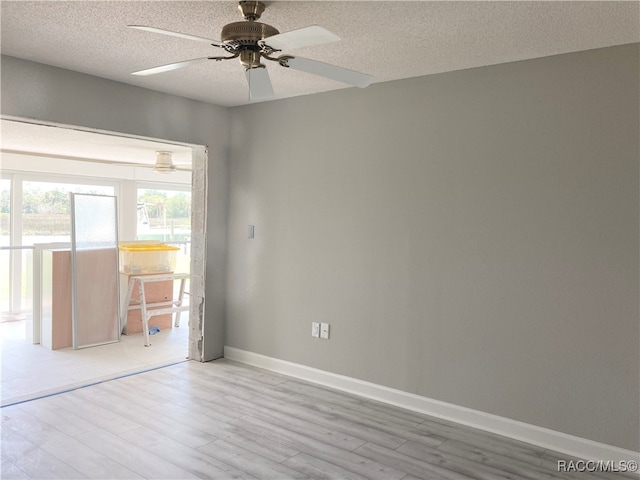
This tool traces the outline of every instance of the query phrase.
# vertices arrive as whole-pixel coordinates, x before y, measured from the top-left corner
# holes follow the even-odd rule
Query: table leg
[[[138,278],[138,282],[140,291],[141,315],[142,325],[145,343],[146,347],[150,346],[149,331],[148,318],[147,314],[146,305],[146,301],[144,289],[144,281]]]
[[[178,300],[179,301],[175,302],[176,307],[181,307],[182,305],[184,293],[185,285],[185,280],[183,277],[181,280]],[[177,311],[175,315],[175,320],[174,325],[175,327],[179,327],[180,321],[181,311]]]
[[[128,286],[127,294],[123,303],[122,306],[120,318],[120,328],[122,333],[124,333],[126,329],[127,325],[128,314],[130,301],[131,301],[131,297],[135,283],[135,278],[130,278]]]

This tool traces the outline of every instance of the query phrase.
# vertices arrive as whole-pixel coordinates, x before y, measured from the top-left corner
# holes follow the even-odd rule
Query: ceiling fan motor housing
[[[280,33],[277,29],[267,24],[259,22],[252,22],[242,21],[228,24],[223,27],[221,34],[221,39],[223,43],[236,43],[240,48],[245,47],[253,47],[258,48],[257,42]]]
[[[255,68],[260,66],[260,52],[262,49],[258,42],[279,33],[277,29],[269,25],[263,23],[251,21],[244,21],[242,22],[235,22],[225,25],[222,30],[221,37],[222,42],[229,47],[230,52],[240,52],[240,62],[247,68]]]
[[[224,26],[221,33],[221,40],[225,47],[229,52],[240,56],[240,61],[247,69],[263,67],[260,62],[261,52],[265,49],[259,42],[269,37],[279,34],[279,31],[273,26],[256,21],[264,11],[265,7],[263,3],[259,1],[239,1],[239,8],[245,20],[240,22],[233,22]]]

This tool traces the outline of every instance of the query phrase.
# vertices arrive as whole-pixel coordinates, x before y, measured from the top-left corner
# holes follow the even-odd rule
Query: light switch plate
[[[316,322],[312,322],[312,337],[318,338],[320,335],[320,323]]]

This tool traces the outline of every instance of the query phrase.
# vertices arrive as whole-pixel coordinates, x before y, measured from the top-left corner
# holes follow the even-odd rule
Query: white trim
[[[224,357],[231,360],[258,367],[326,386],[428,415],[448,420],[501,435],[586,460],[633,461],[640,461],[640,452],[636,452],[503,417],[433,399],[353,378],[231,347],[224,346]]]

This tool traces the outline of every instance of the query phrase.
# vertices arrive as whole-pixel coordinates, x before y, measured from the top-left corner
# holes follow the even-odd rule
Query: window
[[[71,179],[65,178],[65,183],[56,181],[55,177],[40,177],[17,174],[0,179],[0,244],[3,248],[0,252],[0,311],[5,318],[22,318],[32,313],[33,275],[33,251],[31,247],[37,243],[71,242],[70,192],[115,195],[116,190],[115,183],[110,185],[100,184],[91,185],[90,180],[75,184]]]
[[[163,185],[156,188],[152,184],[137,189],[137,240],[153,240],[181,247],[177,257],[176,272],[185,273],[190,272],[191,215],[191,194],[190,190],[177,187],[168,188]]]
[[[30,246],[35,243],[64,242],[71,242],[71,236],[70,192],[109,195],[114,195],[114,187],[105,185],[94,185],[33,181],[23,181],[22,192],[22,246]]]

